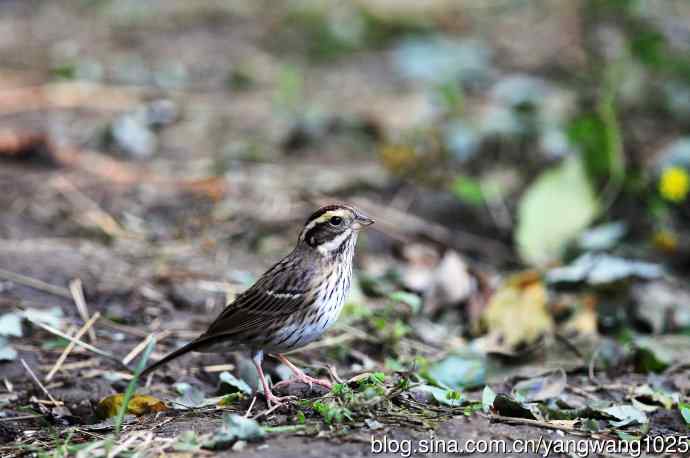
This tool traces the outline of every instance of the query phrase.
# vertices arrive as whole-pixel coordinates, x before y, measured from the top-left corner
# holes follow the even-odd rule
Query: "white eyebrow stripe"
[[[330,218],[334,216],[347,217],[350,211],[346,209],[336,209],[332,210],[326,212],[322,215],[307,224],[302,231],[302,236],[306,235],[307,232],[318,224],[327,222]]]

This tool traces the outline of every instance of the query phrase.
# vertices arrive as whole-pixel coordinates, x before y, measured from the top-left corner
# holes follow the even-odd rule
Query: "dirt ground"
[[[381,275],[407,245],[429,240],[457,251],[490,274],[516,265],[510,254],[510,234],[491,225],[432,186],[414,189],[391,178],[390,171],[375,153],[379,144],[418,122],[426,110],[423,89],[401,79],[393,68],[393,57],[383,47],[348,53],[335,59],[304,63],[314,41],[285,26],[286,7],[269,2],[214,2],[156,1],[141,9],[136,2],[0,1],[0,150],[11,152],[0,156],[0,312],[61,309],[62,331],[75,332],[84,321],[73,299],[76,278],[81,282],[89,314],[101,314],[86,340],[107,356],[76,346],[51,380],[44,379],[68,343],[44,328],[23,323],[23,337],[11,339],[17,358],[0,362],[0,410],[29,419],[10,421],[0,416],[0,456],[20,456],[55,447],[64,440],[76,444],[102,439],[113,428],[94,416],[99,400],[126,390],[130,375],[118,362],[152,333],[159,338],[151,358],[156,359],[202,332],[227,301],[291,249],[305,217],[322,202],[347,199],[375,216],[384,208],[394,209],[358,244],[357,271]],[[584,435],[565,423],[554,429],[537,420],[446,408],[412,407],[394,400],[375,425],[359,417],[352,424],[327,425],[311,410],[296,405],[260,420],[266,427],[298,426],[295,430],[270,432],[266,438],[220,451],[167,451],[178,456],[352,456],[371,456],[373,438],[418,441],[432,436],[440,440],[588,439],[614,439],[611,433]],[[490,378],[495,390],[512,388],[515,378],[562,366],[568,374],[567,392],[571,397],[625,400],[630,388],[651,383],[647,374],[602,369],[558,340],[550,344],[560,356],[553,360],[546,352]],[[354,318],[335,328],[317,345],[295,354],[295,359],[325,377],[330,364],[345,381],[358,373],[378,371],[386,365],[385,345],[367,338],[368,329]],[[246,355],[193,354],[171,364],[145,382],[139,392],[170,401],[179,396],[173,385],[182,381],[198,387],[208,396],[218,395],[218,365],[232,365],[234,375],[246,373]],[[540,24],[538,12],[529,10],[519,26],[506,19],[486,31],[503,62],[519,70],[539,67],[545,60],[578,58],[562,40],[539,40],[526,33],[524,23]],[[154,431],[155,440],[173,438],[190,430],[202,435],[218,430],[225,412],[247,412],[250,397],[223,409],[172,410],[140,417],[126,417],[125,431]],[[424,322],[441,340],[402,338],[400,353],[439,357],[442,345],[461,346],[452,321],[440,330]],[[139,142],[129,148],[113,136],[114,123],[143,110],[151,117],[156,148],[147,150],[145,134],[130,126]],[[650,412],[652,434],[687,438],[687,427],[677,409]],[[681,391],[688,389],[689,369],[681,364],[658,376]],[[385,308],[386,300],[355,291],[354,298],[376,311]],[[445,27],[473,31],[482,28],[482,19],[471,17]],[[559,2],[563,8],[548,25],[569,25],[568,2]],[[43,381],[50,395],[64,404],[56,407],[31,377],[22,361]],[[504,41],[505,33],[524,38],[529,53]],[[481,405],[482,387],[473,387],[464,396]],[[282,377],[278,363],[269,359],[266,368],[274,379]],[[76,75],[98,75],[97,82],[84,83],[68,77]],[[304,65],[303,82],[295,87],[295,66]],[[259,399],[252,410],[256,415],[267,408]],[[600,385],[592,385],[592,366]],[[295,420],[304,409],[307,422]],[[313,123],[311,112],[321,113]],[[663,456],[689,456],[670,452]]]

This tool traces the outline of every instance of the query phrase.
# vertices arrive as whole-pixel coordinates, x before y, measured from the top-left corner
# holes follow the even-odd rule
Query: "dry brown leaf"
[[[151,413],[165,411],[168,409],[164,402],[152,396],[135,394],[129,401],[127,410],[127,414],[131,414],[139,416]],[[112,417],[117,415],[124,401],[124,394],[117,394],[106,397],[100,401],[96,409],[96,414],[99,418],[104,419]]]
[[[514,275],[506,280],[493,295],[483,315],[484,321],[489,330],[490,334],[494,335],[504,348],[510,351],[522,345],[528,345],[535,342],[544,334],[553,329],[553,321],[547,309],[547,292],[538,274],[534,272],[527,272]]]

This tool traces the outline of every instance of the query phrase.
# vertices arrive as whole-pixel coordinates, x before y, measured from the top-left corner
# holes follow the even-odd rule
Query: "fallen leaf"
[[[188,383],[180,382],[182,383],[176,383],[174,386],[177,391],[181,396],[175,399],[174,408],[193,408],[203,406],[205,403],[206,397],[203,391],[196,387]]]
[[[520,402],[505,394],[497,394],[494,399],[493,404],[493,410],[501,415],[509,417],[535,419],[537,418],[532,410]]]
[[[607,408],[601,410],[603,412],[617,419],[616,421],[609,421],[612,426],[617,427],[625,426],[633,424],[638,424],[642,425],[649,422],[648,418],[644,412],[631,405],[617,405]]]
[[[267,434],[264,430],[255,420],[235,414],[226,414],[223,419],[223,422],[219,429],[214,433],[210,439],[203,444],[203,448],[217,450],[230,447],[234,443],[239,440],[248,441],[256,441],[262,439]]]
[[[443,307],[458,304],[468,299],[477,288],[476,282],[470,273],[466,264],[460,255],[452,249],[445,253],[438,266],[434,269],[430,287],[428,292],[425,296],[425,310],[432,314]]]
[[[649,400],[662,406],[666,409],[670,409],[679,403],[680,393],[676,392],[662,391],[662,389],[655,389],[646,384],[634,388],[632,400],[633,402],[639,399]],[[649,404],[648,402],[644,404]]]
[[[17,352],[10,344],[8,340],[4,337],[0,335],[0,361],[10,361],[15,360],[17,356]]]
[[[63,312],[61,308],[56,306],[49,309],[42,309],[30,308],[24,311],[23,314],[26,319],[30,321],[34,321],[42,323],[58,329],[61,329],[63,321]]]
[[[493,406],[494,401],[496,397],[496,393],[488,385],[483,388],[482,394],[482,410],[486,413],[490,412]]]
[[[598,251],[610,249],[616,245],[627,232],[627,226],[622,222],[614,222],[592,228],[582,233],[578,241],[579,248],[584,251]]]
[[[196,432],[191,430],[182,432],[176,439],[176,441],[173,445],[173,449],[176,451],[185,452],[195,452],[199,450],[202,445],[198,436]]]
[[[428,393],[440,404],[452,407],[458,407],[464,404],[464,399],[460,392],[457,391],[430,385],[421,385],[413,388],[412,392],[424,392]]]
[[[135,394],[133,395],[128,404],[126,413],[138,416],[156,412],[166,411],[168,409],[164,402],[152,396]],[[124,401],[124,393],[108,396],[100,401],[96,409],[96,414],[100,419],[104,419],[116,416]]]
[[[544,266],[560,258],[567,245],[584,229],[589,225],[599,212],[600,205],[589,181],[581,161],[575,156],[565,160],[558,166],[545,172],[532,183],[521,199],[518,209],[518,223],[515,236],[520,255],[527,263],[537,266]]]
[[[252,395],[252,389],[244,380],[234,377],[231,373],[227,372],[222,372],[219,377],[221,384],[219,390],[220,394],[228,394],[239,391],[248,395]]]
[[[544,334],[553,329],[553,321],[547,310],[547,292],[540,278],[530,272],[515,275],[506,280],[492,296],[483,316],[490,333],[497,337],[509,352],[521,345],[528,345],[535,342]]]
[[[513,396],[520,401],[525,402],[543,401],[556,398],[562,393],[566,386],[567,382],[567,377],[565,371],[561,369],[550,374],[532,378],[517,383],[513,388]]]
[[[632,278],[639,278],[649,280],[661,277],[664,272],[661,266],[657,264],[626,259],[606,254],[586,253],[578,258],[569,265],[550,270],[546,275],[546,279],[551,283],[578,283],[583,282],[593,285],[605,285]]]
[[[653,372],[657,373],[661,372],[667,368],[673,363],[675,359],[671,350],[655,339],[644,337],[637,337],[634,342],[636,369],[644,373]]]
[[[450,355],[444,359],[430,366],[428,370],[428,375],[432,378],[434,382],[448,387],[454,390],[479,386],[484,383],[486,375],[486,362],[484,357],[478,354],[470,353],[465,354],[456,354]]]
[[[9,336],[22,337],[21,317],[15,313],[8,313],[0,316],[0,336]]]

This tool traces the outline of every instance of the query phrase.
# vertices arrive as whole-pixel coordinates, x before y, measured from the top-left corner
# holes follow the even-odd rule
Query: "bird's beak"
[[[355,230],[360,230],[368,226],[372,225],[375,221],[375,220],[361,213],[358,213],[354,222],[351,227]]]

